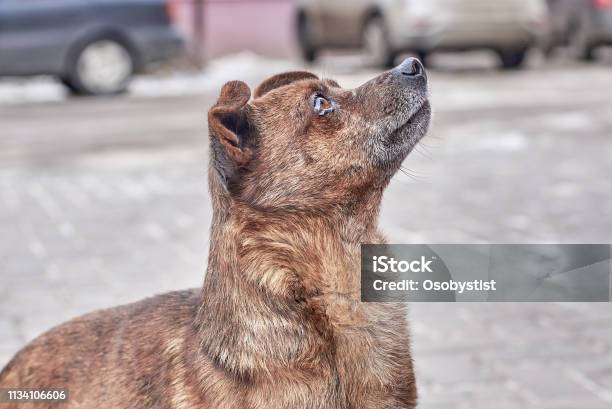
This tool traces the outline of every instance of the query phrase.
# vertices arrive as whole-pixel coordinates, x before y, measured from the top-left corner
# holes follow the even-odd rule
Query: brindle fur
[[[14,357],[0,374],[1,388],[68,388],[69,402],[50,406],[56,408],[96,408],[323,409],[395,409],[416,407],[416,393],[405,308],[399,304],[368,304],[359,302],[360,243],[384,243],[376,227],[383,190],[410,150],[426,132],[430,115],[424,78],[406,84],[390,71],[354,90],[344,90],[335,83],[302,71],[274,76],[257,87],[253,101],[248,86],[238,81],[226,84],[208,117],[211,148],[209,184],[214,209],[207,275],[202,289],[169,293],[127,305],[91,313],[58,326],[34,340]],[[318,92],[335,101],[337,109],[323,117],[313,112],[312,96]],[[0,408],[41,408],[45,405],[0,404]]]

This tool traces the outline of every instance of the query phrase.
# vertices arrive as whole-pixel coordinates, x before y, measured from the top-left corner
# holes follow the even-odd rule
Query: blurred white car
[[[429,53],[439,50],[459,51],[477,49],[492,49],[499,55],[502,67],[510,69],[521,67],[528,49],[545,35],[548,22],[548,14],[545,0],[302,0],[298,12],[298,36],[303,57],[312,62],[322,48],[365,48],[376,63],[390,67],[399,53],[409,51],[418,53],[420,58],[425,61]]]

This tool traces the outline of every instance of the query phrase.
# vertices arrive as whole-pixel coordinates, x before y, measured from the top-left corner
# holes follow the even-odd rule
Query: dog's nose
[[[400,65],[393,69],[395,73],[407,79],[411,79],[421,77],[426,77],[425,69],[422,63],[416,58],[411,57],[404,60]]]

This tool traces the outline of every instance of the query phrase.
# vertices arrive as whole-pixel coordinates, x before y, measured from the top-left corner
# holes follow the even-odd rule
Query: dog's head
[[[300,208],[323,204],[340,205],[350,202],[371,190],[382,190],[408,154],[427,131],[431,114],[430,106],[427,98],[427,79],[424,68],[417,59],[407,59],[397,67],[352,90],[343,89],[333,80],[322,80],[309,72],[290,72],[271,77],[258,86],[251,101],[251,91],[245,83],[238,81],[226,83],[217,102],[209,111],[208,118],[211,141],[211,162],[215,177],[229,195],[259,208]]]

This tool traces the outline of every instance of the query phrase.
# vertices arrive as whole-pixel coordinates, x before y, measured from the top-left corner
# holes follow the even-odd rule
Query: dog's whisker
[[[428,147],[424,146],[416,145],[415,147],[415,151],[423,156],[428,159],[432,159],[433,157],[433,155]]]
[[[426,174],[407,168],[403,166],[400,166],[400,171],[405,175],[412,179],[412,180],[420,182],[425,181],[429,178]]]
[[[420,141],[419,142],[417,146],[426,147],[424,148],[433,149],[437,149],[441,146],[440,145],[429,143],[429,133],[426,138],[424,138]],[[434,138],[434,142],[438,142],[442,140],[442,139],[443,138],[439,137],[435,139]]]
[[[429,132],[427,135],[427,140],[432,140],[432,139],[436,141],[440,141],[444,140],[444,138],[440,136],[435,133]],[[421,141],[420,143],[422,144],[423,142]]]

